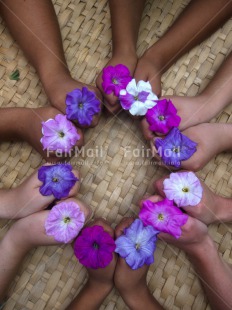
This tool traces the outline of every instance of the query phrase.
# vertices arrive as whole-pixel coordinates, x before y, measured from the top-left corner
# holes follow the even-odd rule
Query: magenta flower
[[[45,228],[47,236],[53,236],[56,241],[64,243],[68,243],[72,241],[79,233],[83,226],[85,221],[85,217],[78,204],[72,201],[66,202],[61,202],[53,207],[49,214],[45,223]]]
[[[87,87],[83,87],[82,90],[78,89],[75,89],[67,94],[66,99],[66,110],[67,118],[70,120],[76,121],[82,126],[87,126],[91,125],[93,118],[94,115],[99,113],[101,109],[101,104],[99,100],[97,99],[96,95],[93,91],[89,91]]]
[[[142,207],[140,211],[139,216],[145,225],[151,225],[155,229],[161,232],[168,233],[176,238],[180,237],[182,232],[181,227],[186,223],[188,219],[188,215],[184,214],[180,209],[173,205],[173,201],[166,199],[163,200],[155,203],[149,200],[144,201]]]
[[[193,172],[177,172],[170,174],[169,178],[165,179],[163,183],[164,187],[164,192],[166,196],[169,200],[174,200],[178,207],[196,206],[201,201],[203,193],[203,189],[200,181],[197,177]]]
[[[125,230],[124,234],[117,238],[115,242],[116,246],[115,252],[119,254],[121,257],[125,258],[125,260],[130,267],[135,270],[143,266],[144,264],[149,265],[154,262],[154,254],[156,247],[157,233],[160,233],[151,226],[147,226],[145,227],[143,223],[140,219],[136,219],[131,225],[131,226],[126,229]]]
[[[105,232],[102,226],[95,225],[93,226],[84,228],[81,233],[76,240],[74,246],[74,251],[75,255],[81,264],[88,268],[96,269],[100,268],[104,268],[109,265],[113,258],[113,253],[115,249],[115,243],[113,239],[109,233]]]
[[[154,132],[156,132],[162,134],[166,134],[174,127],[178,127],[180,123],[181,119],[177,114],[177,111],[171,100],[164,99],[157,101],[157,105],[147,111],[146,115],[146,119],[150,126],[149,129]]]
[[[181,165],[181,161],[189,159],[197,150],[196,145],[197,147],[197,144],[186,136],[182,134],[178,128],[174,127],[168,134],[165,138],[160,138],[156,139],[154,143],[159,155],[161,158],[165,165],[173,166],[179,169]]]
[[[44,151],[46,149],[53,151],[68,152],[72,149],[72,148],[77,142],[80,138],[80,135],[78,134],[76,129],[74,125],[68,120],[67,119],[65,115],[59,114],[55,116],[55,119],[50,119],[45,122],[42,122],[42,132],[43,136],[40,141],[42,143]]]
[[[113,92],[115,96],[119,97],[120,90],[125,89],[128,83],[131,81],[132,77],[131,77],[129,69],[125,66],[121,64],[119,64],[114,67],[113,66],[109,66],[103,69],[102,81],[103,79],[102,85],[103,89],[106,94],[110,94]]]
[[[68,196],[69,193],[72,188],[79,179],[75,177],[75,176],[72,171],[72,166],[69,164],[55,164],[57,165],[47,166],[42,166],[38,171],[38,179],[42,182],[43,182],[42,186],[40,188],[40,192],[43,196],[47,196],[52,195],[57,199],[60,199]]]

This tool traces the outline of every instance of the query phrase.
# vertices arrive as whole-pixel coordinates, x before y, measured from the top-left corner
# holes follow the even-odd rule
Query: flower
[[[42,186],[40,188],[40,192],[43,196],[47,196],[52,195],[57,199],[61,199],[62,198],[67,197],[71,189],[79,179],[75,177],[75,176],[72,171],[72,166],[69,164],[56,164],[58,165],[46,166],[42,166],[38,171],[38,179],[42,182],[43,182]]]
[[[43,150],[48,149],[52,151],[56,151],[58,150],[62,152],[69,152],[71,149],[76,143],[80,138],[80,135],[78,134],[76,129],[74,125],[68,120],[67,119],[65,115],[59,114],[55,116],[55,119],[49,119],[45,122],[42,122],[42,132],[43,136],[40,141],[43,146]]]
[[[76,202],[70,201],[68,202],[61,202],[53,207],[48,216],[45,223],[45,228],[47,236],[53,236],[55,240],[59,242],[68,243],[72,241],[78,234],[84,225],[85,219],[84,213],[80,209],[79,205]]]
[[[180,123],[181,119],[177,114],[177,111],[171,100],[164,99],[157,101],[157,105],[147,111],[146,115],[146,119],[150,126],[149,128],[151,131],[163,134],[167,134],[173,127],[178,127]]]
[[[113,258],[113,253],[115,249],[115,243],[113,239],[109,234],[110,233],[105,232],[102,226],[95,225],[93,226],[84,228],[81,233],[76,240],[74,246],[74,252],[77,258],[85,267],[90,268],[96,269],[100,268],[104,268],[109,265]]]
[[[158,100],[158,97],[152,92],[152,88],[150,83],[149,82],[139,81],[137,85],[135,79],[132,79],[130,83],[127,85],[126,89],[121,90],[120,93],[119,98],[122,108],[129,111],[132,115],[144,115],[146,114],[148,109],[150,109],[156,105],[156,100]]]
[[[129,228],[126,228],[124,234],[117,238],[115,242],[116,246],[115,252],[119,254],[121,257],[125,258],[125,260],[130,267],[135,270],[143,266],[144,264],[149,265],[154,262],[154,252],[156,248],[156,244],[157,236],[158,231],[151,226],[147,226],[145,227],[143,223],[140,219],[136,219]]]
[[[113,66],[109,66],[103,69],[102,81],[103,79],[102,85],[103,89],[106,94],[110,94],[113,92],[115,96],[119,97],[119,94],[120,90],[125,89],[128,83],[131,81],[132,77],[131,77],[129,69],[125,66],[121,64],[119,64],[114,67]]]
[[[195,206],[201,201],[202,197],[203,191],[200,180],[199,180],[193,172],[180,172],[176,173],[171,173],[169,178],[164,180],[163,184],[164,186],[164,192],[166,196],[169,200],[174,200],[178,207]]]
[[[160,138],[156,139],[154,143],[157,150],[164,163],[164,164],[172,166],[179,168],[181,165],[181,161],[189,159],[196,151],[197,150],[196,148],[197,144],[186,136],[181,133],[178,128],[174,127],[168,134],[164,139]]]
[[[87,126],[91,125],[93,118],[94,115],[100,112],[101,108],[100,109],[101,104],[99,100],[97,99],[96,95],[93,91],[89,91],[87,87],[83,87],[81,91],[80,89],[75,89],[67,94],[66,99],[66,110],[67,118],[70,120],[78,121],[78,123],[82,126]]]
[[[180,227],[184,225],[187,221],[188,215],[184,214],[180,209],[173,205],[173,201],[166,199],[155,203],[149,200],[144,201],[142,207],[140,211],[139,216],[145,225],[152,225],[154,229],[158,230],[161,232],[168,233],[178,239],[181,235],[181,229]]]

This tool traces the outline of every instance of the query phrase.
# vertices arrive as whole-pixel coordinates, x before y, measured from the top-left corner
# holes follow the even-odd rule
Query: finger
[[[129,218],[125,218],[116,226],[115,230],[115,234],[116,238],[117,238],[123,234],[124,234],[125,227],[126,228],[127,228],[133,223],[135,219],[134,217],[129,217],[131,218],[127,217]]]
[[[122,108],[119,102],[115,105],[113,106],[109,104],[105,101],[104,102],[104,107],[109,114],[114,115],[116,115],[121,109],[122,111]]]
[[[152,91],[156,94],[159,99],[162,93],[161,86],[161,77],[159,72],[154,72],[152,76],[150,75],[149,74],[148,80],[150,83],[152,87]]]
[[[159,239],[166,242],[171,243],[177,240],[172,236],[170,234],[164,233],[160,233],[157,235]]]
[[[141,200],[139,205],[141,209],[142,208],[143,204],[146,200],[150,200],[150,201],[155,203],[163,200],[163,197],[162,197],[158,195],[152,195],[154,196],[145,197]]]
[[[163,190],[164,188],[164,187],[163,183],[165,179],[169,178],[169,175],[165,176],[163,178],[159,179],[154,182],[154,188],[157,193],[163,197],[167,197],[166,196]]]
[[[110,234],[113,239],[114,237],[114,231],[112,227],[111,227],[109,222],[106,220],[102,218],[97,218],[88,225],[89,226],[91,227],[96,225],[98,226],[102,226],[104,230],[105,231]]]
[[[150,131],[148,122],[147,121],[145,117],[144,117],[140,123],[142,132],[144,137],[147,141],[154,139],[154,133],[151,131]]]
[[[136,68],[134,75],[134,77],[137,83],[142,80],[144,81],[148,81],[148,75],[146,71],[145,72],[143,67],[138,65]]]

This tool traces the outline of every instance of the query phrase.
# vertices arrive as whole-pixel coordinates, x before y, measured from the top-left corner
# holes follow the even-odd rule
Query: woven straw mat
[[[164,168],[152,164],[149,159],[129,153],[127,158],[123,157],[125,147],[136,149],[148,148],[139,130],[138,123],[122,113],[117,117],[107,117],[103,115],[97,128],[88,130],[85,135],[87,144],[86,149],[103,149],[100,158],[90,157],[85,154],[73,160],[73,164],[79,167],[83,179],[78,196],[91,206],[97,216],[103,216],[115,226],[123,217],[132,215],[138,211],[137,201],[146,193],[153,194],[152,183],[167,172]],[[86,282],[86,270],[77,262],[70,245],[55,247],[41,247],[29,252],[11,286],[5,310],[31,309],[35,310],[50,309],[65,309]],[[70,70],[75,78],[84,82],[94,84],[98,74],[111,56],[111,40],[110,17],[107,0],[53,0],[63,36],[65,52]],[[148,274],[148,284],[151,291],[161,304],[167,309],[209,309],[208,303],[192,267],[184,253],[173,247],[159,241],[155,255],[155,262],[150,268]],[[180,59],[163,77],[163,89],[165,94],[173,94],[194,96],[207,85],[229,52],[232,34],[232,20],[229,20],[225,25],[207,40]],[[0,78],[0,106],[37,107],[47,105],[47,99],[37,75],[1,21],[0,28]],[[10,188],[17,185],[39,167],[43,162],[40,155],[26,143],[9,143],[0,144],[0,187]],[[160,37],[189,2],[184,0],[149,0],[146,5],[141,25],[138,46],[139,56]],[[211,160],[199,174],[200,178],[216,193],[228,197],[231,193],[232,184],[231,169],[231,154],[221,154]],[[226,261],[232,263],[230,226],[222,225],[211,225],[209,229],[220,252]],[[104,302],[100,309],[127,309],[117,291],[113,290]],[[230,122],[232,107],[228,106],[213,122]],[[9,80],[9,74],[17,68],[21,71],[19,82]],[[8,221],[0,221],[2,237],[10,225]]]

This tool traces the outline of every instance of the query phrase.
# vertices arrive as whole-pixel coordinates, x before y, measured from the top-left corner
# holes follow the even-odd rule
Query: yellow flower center
[[[165,118],[163,115],[161,115],[157,118],[159,118],[159,120],[163,121]]]
[[[181,189],[183,190],[182,191],[186,193],[189,192],[189,188],[185,187]]]
[[[64,223],[66,223],[66,224],[70,222],[71,220],[71,218],[69,217],[65,217],[64,219]]]
[[[63,138],[65,136],[64,132],[59,132],[59,137]]]
[[[83,107],[83,102],[80,102],[78,105],[78,106],[81,110]]]
[[[162,221],[163,219],[164,221],[164,216],[161,212],[158,216],[158,219]]]
[[[118,84],[118,82],[114,77],[112,80],[113,84]]]
[[[172,150],[173,152],[178,153],[180,152],[180,147],[178,146],[179,147],[174,147]]]
[[[52,181],[54,182],[58,182],[60,180],[56,177],[53,177]]]
[[[140,244],[138,243],[137,242],[135,246],[136,250],[139,250],[140,248]]]

